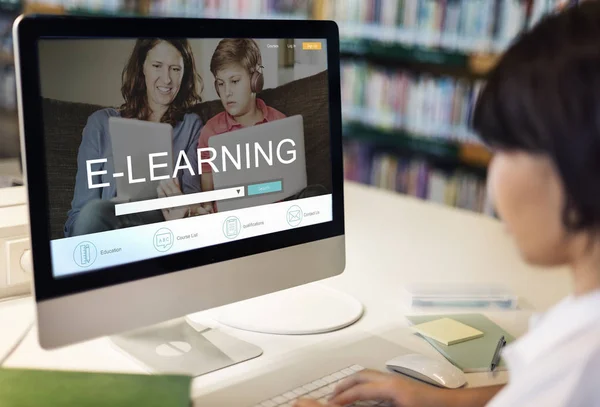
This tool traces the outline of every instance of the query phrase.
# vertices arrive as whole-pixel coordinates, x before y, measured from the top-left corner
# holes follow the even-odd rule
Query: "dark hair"
[[[260,50],[257,44],[253,39],[236,38],[234,39],[224,39],[220,41],[212,56],[210,64],[210,69],[215,77],[218,70],[229,64],[238,63],[251,75],[261,63],[261,55]]]
[[[181,121],[186,112],[195,104],[201,102],[202,80],[196,69],[193,54],[187,39],[175,39],[146,38],[137,40],[131,55],[122,73],[122,83],[121,92],[124,99],[124,103],[120,107],[122,117],[146,120],[150,117],[151,111],[148,103],[143,66],[149,51],[162,41],[167,42],[177,49],[182,56],[184,65],[182,82],[177,95],[161,119],[161,121],[175,126],[177,122]]]
[[[473,116],[473,128],[487,144],[500,150],[519,150],[547,156],[552,160],[560,175],[567,195],[563,213],[563,222],[569,230],[597,229],[600,225],[600,1],[589,1],[556,14],[546,17],[530,31],[525,33],[510,47],[490,74],[486,85],[480,94]]]

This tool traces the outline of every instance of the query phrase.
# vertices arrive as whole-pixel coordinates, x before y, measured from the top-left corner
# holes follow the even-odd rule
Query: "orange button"
[[[321,42],[303,42],[302,46],[303,50],[320,50],[322,49],[322,45]]]

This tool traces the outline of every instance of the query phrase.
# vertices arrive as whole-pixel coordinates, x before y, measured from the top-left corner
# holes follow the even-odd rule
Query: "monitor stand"
[[[117,347],[134,358],[152,372],[162,374],[170,373],[198,376],[258,357],[263,353],[261,348],[229,335],[217,328],[208,328],[195,322],[193,314],[185,318],[181,318],[109,338]],[[298,335],[325,333],[343,328],[356,322],[363,315],[363,307],[361,303],[347,294],[332,289],[318,283],[313,283],[243,301],[208,311],[209,315],[224,325],[244,330],[269,334]]]
[[[259,356],[264,352],[259,347],[233,337],[218,329],[208,328],[185,318],[179,318],[170,321],[111,337],[109,338],[118,348],[134,358],[148,370],[153,373],[162,374],[180,374],[189,375],[194,377],[224,368]]]
[[[318,334],[339,330],[356,322],[362,316],[364,309],[362,303],[348,294],[328,287],[317,282],[273,293],[228,305],[211,311],[211,316],[222,324],[235,328],[254,332],[270,334],[291,335]]]

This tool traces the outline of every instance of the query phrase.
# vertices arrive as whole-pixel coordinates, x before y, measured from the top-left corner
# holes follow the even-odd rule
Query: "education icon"
[[[94,244],[88,241],[86,241],[78,244],[75,248],[73,255],[74,262],[80,267],[88,267],[94,263],[97,257],[97,250]]]

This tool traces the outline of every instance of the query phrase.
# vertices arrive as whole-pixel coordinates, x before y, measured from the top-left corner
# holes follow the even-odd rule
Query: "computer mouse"
[[[421,354],[407,354],[393,358],[386,363],[386,367],[390,370],[425,382],[437,386],[452,389],[459,388],[466,384],[466,376],[462,371],[447,361],[435,359]]]

